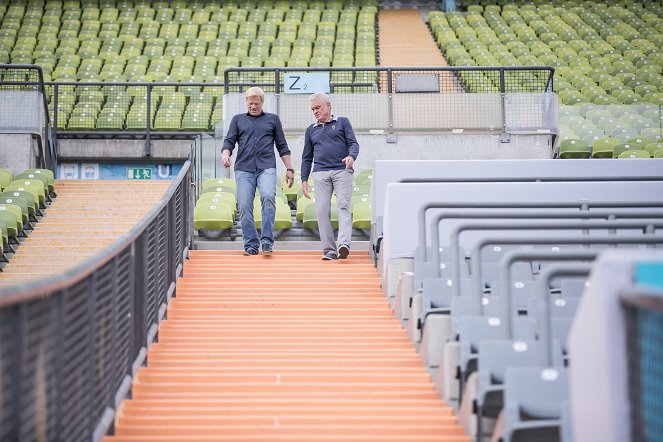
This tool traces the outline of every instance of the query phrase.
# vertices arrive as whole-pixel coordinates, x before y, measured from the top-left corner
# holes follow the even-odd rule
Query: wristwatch
[[[293,175],[295,171],[293,171],[295,170],[291,168],[287,168],[286,171],[289,172],[293,172]]]

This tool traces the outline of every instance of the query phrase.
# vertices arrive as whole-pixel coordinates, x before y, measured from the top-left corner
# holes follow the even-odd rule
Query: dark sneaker
[[[256,255],[258,254],[258,250],[251,248],[249,248],[244,250],[243,255],[246,256]]]
[[[339,246],[338,251],[338,259],[346,259],[348,256],[350,252],[350,250],[348,246],[344,244],[343,244]]]
[[[336,251],[330,250],[331,251],[327,251],[321,258],[321,260],[334,260],[338,259],[338,255]]]
[[[267,243],[263,243],[262,246],[262,253],[265,255],[272,255],[273,251],[273,247],[271,244]]]

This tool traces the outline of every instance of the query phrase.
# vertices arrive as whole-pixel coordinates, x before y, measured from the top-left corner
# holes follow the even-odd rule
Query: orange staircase
[[[105,437],[105,442],[136,441],[445,441],[468,441],[451,410],[439,399],[430,378],[400,324],[395,320],[379,285],[379,279],[366,252],[354,252],[347,261],[320,261],[318,251],[276,251],[273,256],[243,256],[238,251],[192,251],[168,310],[168,319],[161,323],[158,342],[149,347],[147,367],[140,369],[133,383],[133,398],[124,402],[116,416],[115,436]]]

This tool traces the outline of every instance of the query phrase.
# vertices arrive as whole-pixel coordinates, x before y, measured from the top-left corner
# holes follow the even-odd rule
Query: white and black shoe
[[[330,250],[323,254],[323,255],[321,258],[321,260],[334,260],[338,259],[338,254],[336,251]]]
[[[344,244],[341,244],[338,249],[338,259],[347,259],[350,253],[350,247]]]

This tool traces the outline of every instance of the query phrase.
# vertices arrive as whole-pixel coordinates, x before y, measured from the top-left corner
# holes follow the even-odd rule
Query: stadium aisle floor
[[[17,284],[68,271],[111,244],[136,225],[139,220],[162,199],[172,182],[165,180],[142,181],[106,180],[56,180],[56,189],[58,194],[43,212],[43,216],[26,238],[22,239],[15,253],[0,273],[0,286]]]
[[[149,348],[147,366],[140,369],[133,383],[133,398],[124,402],[116,416],[115,436],[105,437],[106,442],[135,441],[210,441],[214,440],[289,441],[467,441],[451,410],[439,399],[430,378],[400,324],[393,317],[367,252],[354,252],[347,260],[321,261],[319,251],[276,251],[270,258],[262,255],[245,257],[238,251],[192,251],[167,312],[169,318],[160,324],[159,341]]]

